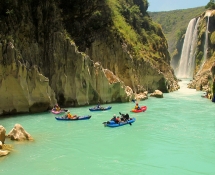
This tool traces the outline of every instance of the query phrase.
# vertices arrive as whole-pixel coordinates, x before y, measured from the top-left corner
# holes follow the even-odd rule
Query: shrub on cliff
[[[215,45],[215,30],[211,35],[210,39],[211,43]]]
[[[215,9],[215,0],[210,0],[210,2],[204,7],[207,9]]]

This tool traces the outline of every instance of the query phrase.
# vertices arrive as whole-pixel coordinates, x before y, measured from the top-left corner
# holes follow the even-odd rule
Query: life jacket
[[[72,118],[72,115],[70,113],[66,116],[69,118]]]

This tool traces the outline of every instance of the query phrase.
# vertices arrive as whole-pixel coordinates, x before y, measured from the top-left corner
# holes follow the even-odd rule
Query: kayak
[[[104,107],[96,108],[98,107],[89,108],[90,111],[100,111],[109,110],[113,107],[109,106],[108,107]]]
[[[58,114],[63,113],[69,111],[64,109],[63,109],[59,111],[57,111],[53,109],[50,111],[54,114]]]
[[[89,115],[85,116],[77,116],[77,118],[71,119],[64,116],[59,117],[55,117],[56,120],[61,120],[68,121],[81,120],[86,120],[91,118],[91,116]]]
[[[147,106],[143,106],[141,107],[139,108],[141,109],[132,109],[131,112],[135,112],[136,113],[141,112],[145,112],[147,110]]]
[[[136,119],[134,118],[130,118],[130,119],[124,122],[116,123],[113,121],[104,122],[104,124],[103,122],[104,126],[111,127],[117,127],[129,124],[132,125],[130,124],[136,121]]]

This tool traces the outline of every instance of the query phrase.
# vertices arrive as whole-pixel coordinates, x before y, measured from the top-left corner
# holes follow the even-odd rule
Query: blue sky
[[[163,11],[167,11],[181,9],[193,8],[195,7],[206,6],[207,4],[210,0],[148,0],[149,4],[149,6],[148,11],[153,12]]]

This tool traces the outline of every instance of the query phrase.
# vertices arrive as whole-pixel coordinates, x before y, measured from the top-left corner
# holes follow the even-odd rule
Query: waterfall
[[[207,19],[207,25],[205,33],[205,37],[204,52],[203,59],[199,70],[197,74],[202,70],[202,68],[204,65],[207,59],[208,45],[208,32],[209,20],[209,16],[207,16],[208,18],[207,17],[208,21]]]
[[[197,30],[200,18],[199,17],[197,21],[196,18],[192,18],[189,23],[186,31],[183,45],[180,59],[179,68],[177,75],[178,78],[192,78],[193,76],[194,67],[195,61],[195,52],[197,40]]]
[[[195,68],[195,57],[197,44],[198,40],[197,41],[198,31],[198,27],[200,19],[200,16],[197,21],[194,29],[191,47],[190,54],[189,58],[188,65],[190,65],[190,67],[188,67],[188,72],[187,70],[188,76],[189,77],[193,77],[193,73]]]

